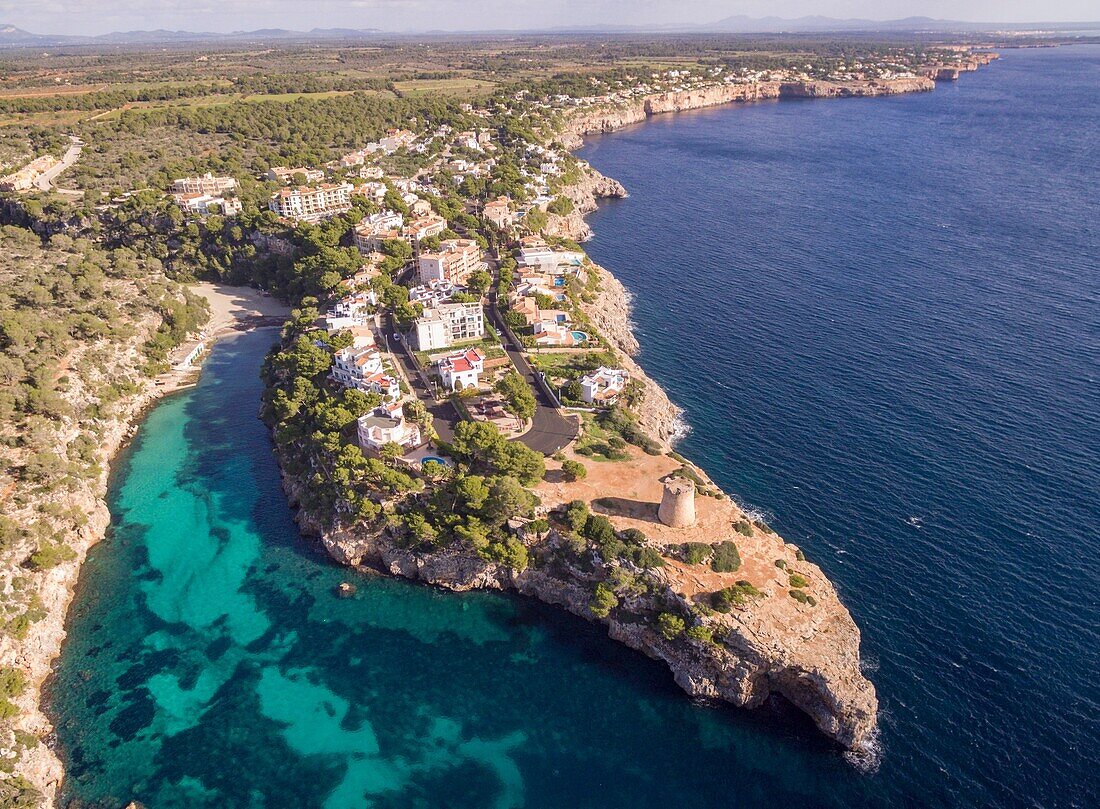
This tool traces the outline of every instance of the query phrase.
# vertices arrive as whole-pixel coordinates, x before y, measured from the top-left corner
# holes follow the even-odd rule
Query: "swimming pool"
[[[580,331],[573,331],[572,334],[575,342],[579,343],[581,342],[585,342],[589,339],[587,333]]]

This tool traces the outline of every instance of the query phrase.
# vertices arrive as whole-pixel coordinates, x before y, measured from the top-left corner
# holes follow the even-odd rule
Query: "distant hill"
[[[0,49],[10,48],[108,45],[118,47],[163,44],[238,42],[348,41],[386,36],[427,35],[445,37],[451,34],[459,35],[576,34],[580,35],[666,33],[745,33],[910,32],[955,33],[1040,30],[1056,32],[1091,31],[1100,30],[1100,22],[1059,23],[1043,22],[1021,23],[982,23],[915,17],[886,21],[855,18],[846,20],[814,15],[788,19],[773,16],[760,18],[738,15],[707,24],[647,26],[621,25],[581,25],[548,29],[408,32],[401,34],[370,28],[315,28],[307,32],[277,28],[222,33],[167,30],[144,30],[117,32],[93,36],[35,34],[11,25],[0,25]]]
[[[936,19],[923,16],[915,16],[887,21],[856,18],[840,19],[814,15],[791,19],[772,16],[760,18],[755,18],[744,15],[735,15],[704,26],[703,30],[727,33],[791,33],[852,31],[883,32],[911,31],[944,33],[957,32],[1046,30],[1068,31],[1097,28],[1097,23],[1071,22],[994,23]]]
[[[115,32],[93,36],[35,34],[11,25],[0,25],[0,48],[38,47],[76,45],[126,45],[165,44],[195,42],[240,42],[327,40],[347,40],[374,37],[382,32],[378,29],[316,28],[306,32],[275,28],[224,33],[179,31],[162,29]]]

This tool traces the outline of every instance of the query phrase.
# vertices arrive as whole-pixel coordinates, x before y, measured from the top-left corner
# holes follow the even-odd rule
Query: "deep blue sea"
[[[493,594],[456,595],[340,569],[300,539],[281,491],[266,429],[256,418],[261,386],[256,373],[274,332],[255,332],[216,346],[198,387],[159,404],[117,466],[110,496],[114,527],[84,569],[51,699],[68,774],[64,796],[86,806],[213,807],[423,807],[1088,806],[1098,795],[1100,555],[1100,48],[1020,51],[935,93],[884,99],[763,103],[667,117],[590,142],[583,154],[632,193],[594,214],[591,253],[632,289],[645,366],[685,408],[692,431],[680,447],[744,502],[767,510],[773,524],[828,572],[863,631],[863,650],[883,705],[882,761],[874,773],[859,772],[806,722],[778,704],[755,712],[694,706],[659,665],[610,642],[599,628],[539,605]],[[342,580],[357,584],[353,599],[335,596]]]

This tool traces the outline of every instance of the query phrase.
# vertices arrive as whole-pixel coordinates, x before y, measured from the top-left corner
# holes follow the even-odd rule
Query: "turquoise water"
[[[754,713],[696,707],[675,687],[664,667],[610,642],[598,628],[538,605],[493,594],[454,595],[391,579],[361,576],[332,564],[299,537],[280,487],[267,432],[256,416],[261,390],[258,369],[274,332],[257,332],[214,347],[197,388],[170,398],[154,408],[120,462],[110,496],[114,522],[110,537],[94,549],[84,570],[70,623],[70,633],[50,695],[68,774],[66,797],[113,807],[135,798],[152,807],[557,806],[665,806],[690,793],[702,805],[727,805],[732,790],[743,799],[775,795],[805,800],[821,777],[861,780],[806,722],[779,706]],[[357,585],[353,598],[338,598],[335,588],[345,580]]]

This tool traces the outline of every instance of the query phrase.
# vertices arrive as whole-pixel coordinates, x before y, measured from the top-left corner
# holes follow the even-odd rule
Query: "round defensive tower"
[[[661,522],[671,527],[680,528],[691,526],[695,523],[695,509],[694,505],[695,485],[690,479],[679,477],[671,477],[665,480],[662,500],[659,508],[658,515]]]

